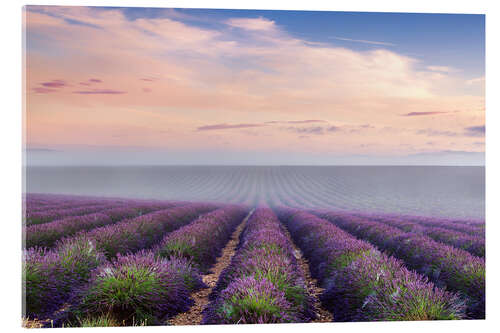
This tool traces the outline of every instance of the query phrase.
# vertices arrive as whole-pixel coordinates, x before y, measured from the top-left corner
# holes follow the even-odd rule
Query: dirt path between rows
[[[204,275],[202,278],[204,283],[210,287],[191,294],[195,302],[195,304],[186,312],[181,313],[167,321],[167,325],[199,325],[202,320],[202,312],[209,302],[208,298],[213,289],[216,285],[222,271],[230,264],[231,260],[235,253],[236,248],[239,242],[239,237],[245,226],[248,219],[252,214],[254,210],[252,210],[245,218],[233,233],[229,241],[223,250],[221,256],[218,257],[216,263],[209,274]]]
[[[304,258],[301,250],[294,243],[288,230],[284,226],[284,230],[289,239],[294,251],[294,255],[297,260],[299,266],[302,271],[304,276],[306,280],[307,288],[310,294],[314,297],[315,301],[314,305],[317,318],[311,322],[315,323],[328,322],[333,322],[333,317],[332,313],[328,311],[324,308],[319,300],[319,297],[324,290],[324,289],[319,287],[316,279],[312,278],[309,268],[308,260]]]

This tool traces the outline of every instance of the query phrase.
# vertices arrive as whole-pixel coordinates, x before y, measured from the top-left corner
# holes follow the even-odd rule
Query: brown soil
[[[43,323],[37,319],[32,319],[22,318],[22,327],[27,328],[41,328],[43,325]]]
[[[333,322],[333,317],[332,313],[326,310],[321,304],[319,297],[324,290],[324,289],[319,287],[316,279],[312,278],[310,273],[308,261],[303,256],[301,251],[294,243],[289,233],[285,227],[285,231],[293,247],[294,255],[297,260],[299,266],[303,273],[304,278],[305,277],[308,290],[310,294],[314,297],[315,301],[314,305],[317,318],[311,322],[317,323],[326,322]]]
[[[223,250],[221,256],[217,258],[216,265],[212,268],[211,273],[207,274],[202,277],[204,283],[210,287],[201,290],[190,295],[194,298],[195,303],[187,312],[183,312],[172,318],[166,323],[169,325],[197,325],[201,323],[202,319],[202,312],[209,302],[209,296],[216,284],[222,271],[230,264],[231,260],[235,253],[235,250],[239,242],[239,237],[245,226],[246,222],[253,212],[253,209],[245,218],[233,233],[229,241]]]

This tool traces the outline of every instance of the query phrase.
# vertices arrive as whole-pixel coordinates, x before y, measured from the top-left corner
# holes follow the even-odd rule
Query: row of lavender
[[[81,215],[93,213],[103,210],[116,207],[121,204],[115,203],[111,203],[101,204],[103,203],[95,205],[86,205],[82,207],[80,206],[69,208],[58,209],[44,210],[32,212],[26,212],[25,216],[26,220],[26,226],[34,225],[46,223],[51,221],[65,217]]]
[[[367,215],[363,214],[357,216],[386,224],[403,230],[407,232],[412,232],[425,235],[439,242],[445,243],[467,251],[476,256],[485,257],[485,235],[484,224],[469,224],[448,219],[434,219],[418,217],[398,216],[374,214]]]
[[[24,201],[25,205],[24,214],[26,225],[42,224],[66,217],[75,216],[99,212],[103,210],[114,208],[125,207],[135,205],[151,205],[155,204],[160,205],[166,201],[133,199],[115,198],[107,198],[85,197],[65,195],[33,194],[26,194]]]
[[[157,211],[134,218],[125,220],[112,225],[101,227],[59,240],[53,249],[36,247],[28,249],[24,252],[23,278],[25,283],[25,308],[27,317],[43,318],[50,315],[69,299],[74,288],[83,284],[90,278],[91,271],[104,263],[109,259],[116,257],[119,253],[124,254],[150,247],[156,242],[160,241],[166,233],[174,230],[187,223],[201,214],[214,209],[214,205],[202,204],[192,204],[184,206]]]
[[[280,209],[278,214],[289,230],[294,241],[301,249],[308,260],[312,274],[326,290],[321,297],[322,302],[326,308],[333,312],[335,321],[411,320],[458,319],[463,318],[465,307],[460,297],[456,294],[442,290],[416,272],[408,270],[401,261],[382,253],[369,243],[358,239],[329,222],[306,212],[288,209]]]
[[[215,262],[217,256],[238,224],[242,221],[248,209],[237,206],[227,206],[201,216],[192,222],[166,235],[159,243],[149,250],[123,256],[118,254],[116,258],[93,271],[90,281],[76,292],[72,300],[72,305],[65,314],[65,324],[81,326],[111,326],[140,324],[145,325],[161,324],[176,314],[187,310],[195,302],[189,294],[205,286],[200,275],[206,272]]]
[[[94,197],[91,198],[82,196],[70,195],[51,194],[43,193],[27,193],[23,195],[23,201],[27,209],[31,209],[35,210],[40,209],[44,207],[55,206],[60,206],[70,204],[77,204],[83,201],[92,201],[96,203],[103,201]]]
[[[210,296],[212,301],[204,311],[203,323],[208,324],[267,323],[298,322],[307,322],[315,317],[312,298],[307,290],[304,278],[294,255],[291,243],[275,214],[270,209],[258,208],[251,216],[240,238],[238,249],[229,266],[223,271],[215,288]]]
[[[107,209],[123,207],[136,204],[150,205],[156,202],[159,206],[163,203],[160,201],[128,200],[123,200],[119,199],[115,200],[100,200],[91,199],[87,200],[79,200],[69,204],[58,205],[42,207],[42,208],[34,210],[27,210],[24,212],[25,222],[26,226],[42,224],[66,217],[82,215],[99,212]]]
[[[26,204],[25,211],[28,216],[32,215],[33,213],[37,213],[43,211],[53,210],[60,209],[65,209],[81,207],[98,205],[103,204],[103,200],[97,200],[93,199],[89,200],[84,200],[78,199],[80,200],[74,200],[58,202],[55,202],[51,204],[39,205],[29,204],[27,201]]]
[[[26,248],[30,248],[35,246],[42,247],[53,247],[56,241],[64,237],[70,236],[82,231],[88,230],[108,225],[127,219],[135,217],[158,210],[170,208],[182,205],[182,203],[170,202],[158,203],[154,202],[150,203],[141,202],[141,203],[132,202],[129,204],[102,210],[98,212],[77,216],[70,216],[49,222],[41,224],[32,225],[24,227],[25,241]]]
[[[439,286],[459,293],[467,304],[467,314],[469,318],[484,318],[485,314],[485,263],[484,258],[477,257],[466,251],[434,240],[426,235],[413,232],[408,232],[396,227],[370,219],[332,212],[316,212],[316,214],[357,237],[369,241],[389,254],[404,261],[407,266],[428,277]]]

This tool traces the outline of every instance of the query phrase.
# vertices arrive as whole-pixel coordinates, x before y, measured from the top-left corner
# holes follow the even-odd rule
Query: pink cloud
[[[229,129],[245,128],[258,127],[266,126],[262,124],[227,124],[223,123],[223,124],[208,125],[202,126],[197,128],[197,131],[218,130]]]
[[[52,88],[60,88],[66,86],[67,86],[66,82],[62,80],[53,80],[49,82],[45,82],[41,83],[42,86]]]
[[[405,114],[401,115],[404,116],[426,116],[431,115],[446,114],[451,112],[441,112],[435,111],[437,112],[412,112]]]
[[[103,81],[99,79],[92,78],[88,80],[89,82],[94,83],[102,83]]]
[[[269,121],[265,123],[270,124],[279,124],[283,123],[294,124],[299,124],[318,123],[327,123],[327,121],[323,120],[291,120],[287,121]]]
[[[90,94],[113,94],[111,95],[118,94],[126,94],[126,92],[124,91],[120,91],[108,89],[92,89],[94,90],[86,91],[75,91],[72,93],[77,94],[87,95]]]

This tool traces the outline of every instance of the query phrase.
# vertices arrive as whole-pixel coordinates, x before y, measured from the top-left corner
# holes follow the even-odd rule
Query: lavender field
[[[22,323],[26,328],[208,325],[398,321],[471,320],[486,319],[485,257],[485,143],[485,8],[458,14],[442,13],[445,5],[425,13],[405,13],[396,8],[378,12],[317,10],[257,9],[173,8],[149,7],[24,5],[23,9],[23,133],[22,137],[23,195],[23,304]]]
[[[278,323],[348,321],[435,320],[480,319],[485,318],[485,223],[481,218],[456,218],[432,217],[406,213],[383,213],[359,209],[349,211],[325,204],[334,198],[315,195],[301,183],[289,183],[284,189],[276,182],[276,191],[263,191],[264,183],[254,182],[252,188],[245,189],[240,185],[226,186],[222,180],[219,189],[210,189],[212,194],[221,193],[212,200],[161,200],[53,194],[27,193],[24,198],[24,223],[25,249],[23,254],[24,322],[25,327],[66,327]],[[227,177],[225,183],[235,182],[234,177]],[[199,195],[209,197],[200,187]],[[296,192],[309,193],[301,197]]]
[[[484,167],[418,166],[114,166],[82,166],[44,167],[28,166],[26,170],[26,191],[30,193],[50,193],[95,196],[174,200],[205,201],[242,204],[253,206],[260,204],[275,206],[285,205],[292,207],[309,209],[324,208],[338,211],[398,214],[451,218],[484,219],[485,209],[485,176]]]

